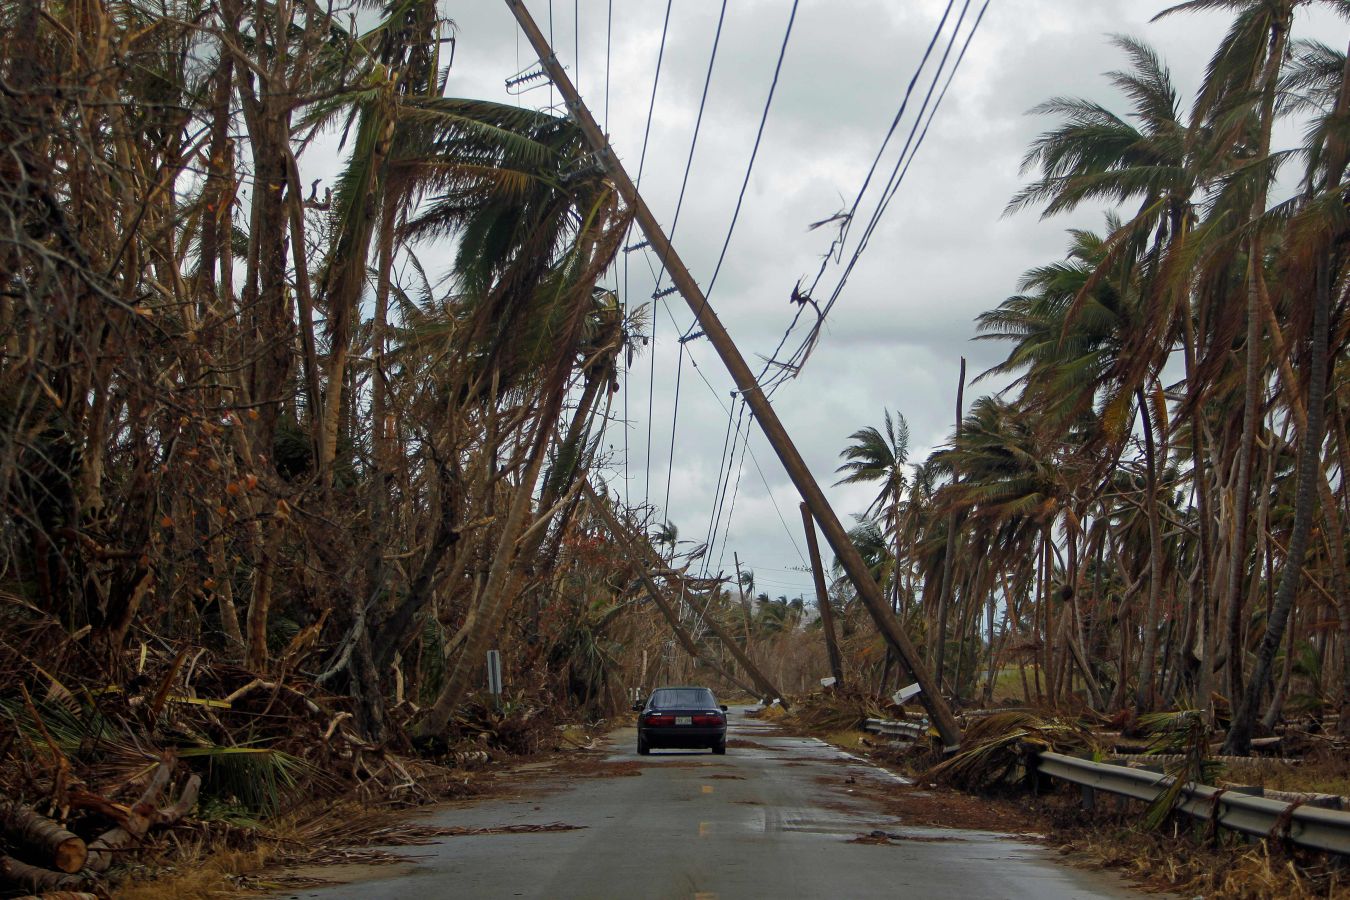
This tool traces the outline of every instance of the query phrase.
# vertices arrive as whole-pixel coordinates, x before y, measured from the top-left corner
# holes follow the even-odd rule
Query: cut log
[[[7,856],[0,856],[0,883],[35,893],[64,890],[71,891],[80,891],[90,886],[89,879],[83,876],[36,867]]]
[[[200,789],[201,779],[199,775],[193,774],[186,783],[175,803],[154,811],[148,816],[137,820],[138,824],[143,821],[145,826],[133,832],[124,826],[108,830],[90,842],[86,869],[99,873],[107,871],[119,854],[137,848],[141,839],[150,827],[172,825],[188,813],[196,802]]]
[[[106,872],[112,865],[119,853],[134,849],[139,845],[139,839],[122,827],[116,827],[105,832],[90,842],[86,870],[98,873]]]
[[[66,873],[77,873],[84,865],[87,853],[85,841],[23,804],[0,801],[0,829],[12,845],[31,851],[37,857],[52,864],[56,869]]]

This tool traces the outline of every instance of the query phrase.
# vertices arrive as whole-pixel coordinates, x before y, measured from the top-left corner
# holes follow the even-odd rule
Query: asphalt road
[[[839,786],[840,776],[887,781],[896,776],[813,739],[775,735],[772,728],[732,709],[729,753],[721,758],[703,752],[657,751],[644,759],[635,754],[635,730],[615,731],[611,761],[640,761],[642,776],[546,780],[524,795],[442,810],[425,820],[428,824],[479,827],[560,822],[585,827],[572,831],[451,837],[431,847],[400,848],[418,856],[417,863],[346,885],[289,892],[281,896],[322,900],[389,898],[686,898],[1036,898],[1140,897],[1111,876],[1061,866],[1044,848],[995,833],[914,827],[880,813],[871,802]],[[849,842],[878,829],[899,838],[883,846]],[[735,747],[738,738],[761,746]]]

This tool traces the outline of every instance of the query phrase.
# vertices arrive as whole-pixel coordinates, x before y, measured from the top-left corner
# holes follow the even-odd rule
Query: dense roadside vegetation
[[[434,0],[336,4],[113,0],[19,0],[0,9],[0,664],[0,793],[64,819],[87,838],[126,817],[103,801],[131,804],[164,751],[203,778],[201,814],[230,826],[277,818],[299,799],[353,790],[370,799],[424,800],[455,779],[408,761],[419,754],[449,765],[552,746],[554,723],[602,718],[628,706],[630,690],[681,665],[625,559],[606,538],[581,489],[595,461],[619,370],[639,348],[643,314],[599,286],[630,219],[567,118],[454,96],[454,27]],[[302,181],[306,154],[341,137],[344,167],[330,188]],[[501,649],[508,691],[500,705],[482,701],[485,650]],[[641,514],[630,525],[646,541]]]
[[[1350,728],[1350,581],[1347,538],[1350,396],[1345,179],[1350,153],[1350,92],[1343,49],[1291,36],[1302,2],[1254,2],[1178,4],[1163,16],[1227,13],[1232,21],[1188,107],[1160,54],[1135,37],[1114,39],[1123,67],[1107,76],[1119,99],[1115,105],[1060,95],[1034,110],[1049,124],[1024,158],[1031,181],[1009,203],[1010,216],[1037,209],[1047,216],[1111,207],[1100,230],[1072,229],[1064,258],[1032,262],[1013,295],[979,317],[980,337],[1007,345],[1008,357],[988,374],[1011,378],[1011,388],[973,400],[948,445],[910,466],[904,417],[856,432],[843,452],[845,480],[877,482],[881,490],[854,535],[948,686],[971,702],[987,701],[1010,674],[1031,704],[1133,714],[1182,706],[1228,725],[1226,750],[1245,754],[1252,735],[1288,715],[1321,717],[1341,711],[1340,728]],[[1298,146],[1279,147],[1272,135],[1293,133]]]
[[[620,373],[642,349],[645,311],[601,286],[631,219],[567,118],[454,96],[453,27],[433,0],[327,6],[235,0],[19,0],[0,9],[0,790],[88,837],[123,827],[146,787],[192,785],[207,840],[239,843],[238,831],[295,819],[300,798],[424,801],[464,783],[450,768],[556,745],[557,724],[614,716],[641,686],[695,677],[733,689],[745,679],[704,625],[714,618],[786,693],[803,692],[830,668],[809,603],[757,593],[752,572],[732,587],[683,575],[697,556],[652,509],[616,510],[637,559],[615,542],[587,484],[604,496],[602,438]],[[1017,293],[980,318],[983,337],[1007,342],[1012,390],[974,400],[948,446],[911,467],[903,416],[853,434],[840,474],[880,488],[854,536],[894,606],[955,696],[974,703],[1013,691],[1040,707],[1120,716],[1188,706],[1227,730],[1230,752],[1285,715],[1350,721],[1350,619],[1346,257],[1350,103],[1341,49],[1294,38],[1295,0],[1185,3],[1171,14],[1227,12],[1233,24],[1187,109],[1160,58],[1142,42],[1120,38],[1122,109],[1061,97],[1040,108],[1051,124],[1026,157],[1031,180],[1009,211],[1116,207],[1099,231],[1073,230],[1066,258],[1032,263]],[[880,693],[902,677],[843,580],[834,582],[845,680]],[[304,181],[306,156],[341,137],[344,166],[331,187]],[[501,650],[509,691],[500,703],[482,697],[485,650]],[[673,623],[660,616],[634,566],[675,597]],[[1301,145],[1278,146],[1291,125]]]

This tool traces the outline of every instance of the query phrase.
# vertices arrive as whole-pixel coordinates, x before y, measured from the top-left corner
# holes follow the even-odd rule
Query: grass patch
[[[821,740],[840,748],[861,753],[866,751],[867,747],[864,741],[865,732],[850,729],[818,735]]]

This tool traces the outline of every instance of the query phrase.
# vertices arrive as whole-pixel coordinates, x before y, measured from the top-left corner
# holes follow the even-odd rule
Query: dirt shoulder
[[[479,832],[427,824],[426,820],[443,811],[473,807],[483,801],[535,796],[559,789],[573,779],[621,777],[641,774],[633,764],[608,761],[609,743],[599,738],[586,747],[573,747],[521,759],[509,765],[460,771],[453,786],[437,800],[419,806],[374,804],[349,797],[302,810],[266,829],[207,829],[167,861],[142,867],[120,886],[114,896],[128,900],[164,900],[189,896],[209,900],[247,895],[268,895],[410,871],[417,864],[417,849],[444,838]]]

